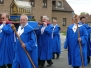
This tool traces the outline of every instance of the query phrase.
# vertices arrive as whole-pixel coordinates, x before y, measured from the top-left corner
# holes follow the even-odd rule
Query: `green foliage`
[[[9,19],[12,21],[19,21],[21,19],[18,18],[14,18],[16,19]]]
[[[36,21],[33,17],[31,20],[32,21]]]
[[[66,32],[61,32],[62,35],[66,36]]]
[[[90,14],[86,12],[81,12],[80,15],[81,15]]]

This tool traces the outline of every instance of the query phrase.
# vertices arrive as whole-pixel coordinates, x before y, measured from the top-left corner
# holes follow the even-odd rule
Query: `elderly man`
[[[18,29],[18,33],[20,37],[23,42],[22,46],[17,38],[16,43],[16,45],[15,56],[12,68],[20,68],[18,67],[23,68],[33,68],[33,67],[26,54],[27,53],[25,53],[23,48],[26,48],[27,52],[28,52],[32,59],[34,64],[35,64],[36,68],[37,68],[38,64],[37,66],[38,60],[37,62],[38,59],[37,54],[37,50],[36,37],[34,31],[34,29],[27,23],[28,19],[29,18],[25,15],[21,15],[20,20],[20,24],[21,24]]]
[[[64,46],[65,49],[69,48],[68,49],[68,57],[69,65],[72,65],[73,68],[80,68],[80,65],[81,67],[83,62],[82,61],[82,56],[83,56],[84,64],[85,67],[87,64],[87,39],[88,35],[86,30],[83,25],[79,24],[78,23],[78,21],[76,24],[77,15],[74,15],[76,16],[72,19],[74,19],[74,23],[69,26],[68,25],[67,31],[66,40]],[[81,57],[80,50],[81,52],[80,47],[80,46],[79,41],[81,44],[82,51],[82,55]],[[80,32],[80,37],[78,37],[78,35]],[[77,26],[77,24],[78,25],[78,29]],[[78,30],[79,28],[79,32]]]
[[[0,68],[6,68],[6,64],[8,67],[9,68],[13,67],[12,66],[13,61],[14,57],[14,47],[13,49],[14,41],[14,33],[9,23],[7,23],[8,21],[9,15],[7,13],[3,13],[1,16],[1,20],[2,22],[0,24]]]
[[[39,64],[39,68],[43,68],[46,60],[48,61],[46,62],[50,65],[47,65],[48,68],[50,66],[54,63],[51,61],[52,57],[52,43],[51,45],[52,39],[52,32],[53,26],[48,22],[49,18],[47,16],[43,16],[43,23],[42,21],[43,25],[41,25],[38,31],[36,31],[37,36],[38,38],[37,37],[38,41],[38,51],[39,49],[38,53],[38,57],[40,61]]]
[[[55,59],[55,53],[57,56],[57,60],[59,58],[61,49],[60,50],[61,46],[61,44],[60,40],[61,42],[60,37],[60,32],[61,28],[60,27],[57,23],[57,20],[54,19],[53,22],[53,27],[54,27],[52,32],[52,36],[53,42],[52,41],[53,45],[52,43],[53,49],[53,59]]]

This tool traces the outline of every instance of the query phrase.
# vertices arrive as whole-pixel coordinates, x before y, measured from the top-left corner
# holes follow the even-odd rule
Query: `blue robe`
[[[38,22],[34,21],[28,21],[28,24],[35,29],[38,29]]]
[[[41,25],[38,31],[36,31],[38,43],[38,58],[41,60],[48,60],[52,59],[52,42],[51,44],[52,40],[52,32],[53,26],[50,24],[48,25],[47,26],[45,29],[43,34],[41,34],[41,27],[42,29],[43,25]]]
[[[20,37],[23,42],[24,44],[25,42],[26,48],[26,49],[30,55],[36,67],[37,68],[38,64],[37,50],[36,37],[34,31],[34,29],[29,25],[28,25],[24,27],[24,31],[20,36]],[[12,68],[18,68],[20,64],[20,68],[33,68],[33,67],[26,54],[20,43],[21,42],[17,39],[16,43],[16,47],[15,56]]]
[[[4,25],[5,26],[1,29],[0,36],[0,66],[7,64],[12,64],[13,63],[14,55],[14,33],[10,25],[11,24],[8,24]],[[0,25],[1,25],[1,24],[0,23]]]
[[[87,46],[87,56],[91,56],[91,48],[90,37],[90,32],[91,34],[90,30],[91,32],[91,27],[87,24],[83,24],[84,28],[85,27],[88,33],[88,37]],[[82,24],[81,22],[78,23]]]
[[[61,28],[57,25],[55,25],[55,27],[53,31],[53,43],[52,41],[53,45],[52,43],[53,48],[53,52],[57,52],[59,55],[61,51],[61,45],[60,34],[60,30]]]
[[[37,38],[38,51],[38,60],[40,58],[41,52],[42,43],[41,42],[41,29],[42,25],[38,30],[35,30],[35,31]]]
[[[76,66],[82,66],[82,64],[80,54],[80,47],[78,46],[80,46],[78,42],[78,33],[76,30],[75,34],[72,29],[74,25],[75,24],[73,24],[69,26],[67,30],[66,40],[64,46],[65,49],[69,48],[68,49],[68,57],[69,65]],[[86,29],[85,30],[84,26],[80,26],[79,28],[81,41],[82,47],[82,52],[84,60],[84,64],[86,67],[87,63],[87,42],[86,44],[88,35]]]

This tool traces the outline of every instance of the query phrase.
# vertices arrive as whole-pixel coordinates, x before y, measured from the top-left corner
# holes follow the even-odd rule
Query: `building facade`
[[[53,19],[57,19],[59,25],[60,25],[62,33],[63,32],[65,32],[67,28],[68,25],[71,24],[72,20],[72,16],[73,10],[67,2],[66,0],[20,0],[22,1],[26,1],[30,2],[31,6],[32,6],[32,10],[31,15],[35,17],[34,18],[37,20],[35,21],[40,21],[42,16],[45,15],[49,17],[50,21],[51,23]],[[7,12],[10,16],[10,6],[13,1],[14,0],[0,0],[0,10],[1,8],[0,13],[5,12]]]

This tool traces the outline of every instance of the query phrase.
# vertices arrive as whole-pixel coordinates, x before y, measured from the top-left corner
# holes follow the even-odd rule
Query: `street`
[[[53,63],[52,67],[48,67],[51,68],[73,68],[69,65],[68,64],[68,59],[67,50],[64,50],[63,45],[64,47],[64,44],[65,36],[61,35],[61,50],[62,48],[61,52],[62,51],[59,59],[54,59],[53,61],[54,65]],[[91,63],[86,67],[84,68],[91,68]],[[47,68],[47,63],[46,63],[44,68]],[[81,67],[80,66],[80,68],[81,68]]]

